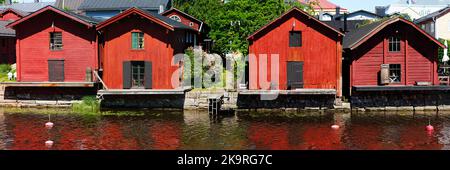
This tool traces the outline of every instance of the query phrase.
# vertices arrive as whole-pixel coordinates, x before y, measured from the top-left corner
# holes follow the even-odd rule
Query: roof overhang
[[[6,26],[8,28],[13,28],[19,24],[40,14],[47,11],[51,11],[59,14],[73,20],[78,22],[89,27],[90,28],[94,26],[94,25],[90,23],[80,19],[67,13],[56,8],[52,6],[47,6],[25,17],[11,23]]]
[[[128,16],[133,14],[137,14],[160,25],[172,31],[176,30],[175,29],[173,26],[155,17],[150,15],[143,11],[135,7],[133,7],[115,16],[104,21],[97,25],[97,30],[100,30],[106,27],[111,24],[116,22]]]
[[[10,12],[11,12],[15,14],[20,17],[24,17],[27,15],[22,13],[23,12],[18,12],[17,10],[10,8],[8,8],[0,12],[0,16],[3,16],[5,13]]]
[[[415,24],[407,20],[400,17],[396,17],[385,21],[377,27],[369,32],[369,33],[363,36],[357,41],[346,48],[346,50],[353,50],[355,49],[372,37],[374,35],[382,30],[388,26],[394,23],[398,22],[402,22],[413,27],[414,28],[418,31],[420,32],[432,41],[436,43],[439,47],[444,48],[446,48],[446,46],[440,42],[435,38],[420,28]]]
[[[266,25],[262,27],[249,36],[248,35],[247,40],[251,40],[257,35],[269,27],[274,24],[279,20],[283,18],[289,14],[293,12],[298,12],[306,16],[310,19],[316,22],[332,31],[336,32],[339,36],[344,36],[344,34],[343,33],[328,25],[322,22],[313,16],[312,16],[304,11],[296,7],[293,7],[293,8],[286,12],[282,15],[274,20],[270,22]]]
[[[179,13],[180,13],[186,17],[190,18],[191,19],[200,23],[202,23],[204,22],[200,20],[180,10],[176,8],[172,8],[168,10],[163,12],[162,14],[161,12],[161,15],[166,16],[171,12],[175,11]]]

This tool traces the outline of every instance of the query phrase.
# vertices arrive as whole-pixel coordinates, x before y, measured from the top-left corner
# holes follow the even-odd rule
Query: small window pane
[[[389,52],[399,52],[401,48],[400,39],[398,36],[392,36],[390,37],[389,38]]]
[[[144,33],[142,32],[132,32],[132,49],[144,49]]]
[[[289,36],[289,46],[292,47],[301,47],[302,45],[302,32],[300,31],[290,31]]]
[[[63,46],[62,37],[62,33],[60,32],[51,32],[50,35],[50,50],[62,50]]]
[[[389,64],[389,77],[390,83],[400,83],[401,81],[401,65],[399,64]]]

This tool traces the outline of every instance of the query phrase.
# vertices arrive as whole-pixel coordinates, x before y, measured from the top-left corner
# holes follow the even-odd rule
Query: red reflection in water
[[[100,149],[106,149],[110,150],[113,149],[130,150],[134,150],[139,149],[137,143],[137,141],[133,138],[128,138],[124,136],[122,129],[123,128],[120,124],[116,122],[106,121],[102,126],[102,132],[98,140],[98,145]]]
[[[286,125],[271,126],[270,124],[258,122],[254,122],[256,123],[251,123],[248,129],[248,134],[250,142],[254,144],[256,148],[254,149],[263,149],[280,150],[284,150],[289,149],[288,138],[288,129]]]
[[[294,148],[303,150],[308,149],[331,150],[336,150],[345,149],[345,148],[342,144],[341,139],[341,135],[343,128],[342,126],[341,128],[336,130],[331,128],[331,125],[327,124],[319,124],[315,126],[310,124],[305,127],[303,132],[299,138],[298,140],[303,140],[302,144]]]
[[[37,124],[31,121],[30,121],[23,117],[15,116],[11,116],[7,118],[8,123],[13,126],[11,126],[12,135],[14,139],[13,143],[11,143],[10,149],[15,150],[45,150],[49,149],[45,146],[45,141],[49,140],[49,135],[45,126],[45,121],[41,124]]]
[[[430,132],[429,132],[424,128],[428,125],[425,123],[415,123],[417,124],[412,124],[407,126],[403,126],[400,137],[400,141],[399,141],[401,150],[402,149],[427,150],[434,150],[441,149],[445,146],[443,144],[439,144],[438,139],[435,133],[440,131],[441,130],[441,126],[435,125],[434,127],[434,131]]]
[[[160,150],[172,150],[179,149],[180,145],[180,140],[182,131],[178,122],[156,122],[150,126],[150,135],[153,141],[153,149]]]
[[[351,145],[351,147],[355,147],[355,149],[366,150],[375,150],[386,149],[382,142],[383,129],[381,126],[366,124],[351,124],[346,130],[345,132],[347,137],[348,137],[347,141],[348,145]]]

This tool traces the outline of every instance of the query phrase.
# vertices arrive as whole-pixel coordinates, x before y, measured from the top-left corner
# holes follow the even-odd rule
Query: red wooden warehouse
[[[28,13],[20,10],[9,8],[5,9],[0,12],[0,20],[3,21],[14,21],[22,18],[29,14]]]
[[[345,66],[344,73],[349,76],[349,86],[353,88],[376,88],[382,86],[386,88],[390,87],[413,86],[426,86],[439,85],[438,74],[438,47],[446,48],[445,46],[411,22],[399,17],[395,17],[390,19],[372,23],[355,30],[348,33],[344,40],[344,46],[346,62]]]
[[[342,51],[342,44],[343,34],[322,22],[298,8],[293,8],[281,16],[260,29],[247,38],[250,43],[249,54],[256,56],[256,61],[252,61],[251,57],[249,63],[249,90],[264,90],[268,89],[267,84],[262,82],[269,82],[270,89],[292,90],[297,89],[328,89],[335,90],[338,97],[341,96],[341,73]],[[272,66],[271,59],[279,54],[279,79],[278,83],[273,83],[271,72]],[[264,76],[261,72],[267,69],[267,76],[266,80],[259,80]],[[267,55],[267,66],[265,66],[264,60],[260,60],[263,55]]]
[[[16,55],[16,43],[15,32],[13,29],[7,28],[6,29],[6,25],[27,15],[29,14],[27,13],[19,10],[8,8],[0,12],[0,63],[8,63],[10,64],[15,63]]]
[[[47,6],[27,16],[8,25],[7,26],[16,30],[17,44],[17,80],[20,82],[88,82],[92,81],[92,70],[98,69],[96,31],[94,25],[97,21],[87,17],[61,10],[51,6]]]
[[[97,25],[97,29],[103,39],[100,43],[100,52],[101,68],[103,71],[103,80],[108,89],[175,89],[172,82],[172,74],[181,66],[173,63],[172,59],[176,54],[183,53],[186,48],[194,43],[198,31],[190,27],[164,16],[137,8],[131,8]]]

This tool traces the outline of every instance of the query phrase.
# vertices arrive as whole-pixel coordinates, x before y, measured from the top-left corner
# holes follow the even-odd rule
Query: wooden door
[[[48,72],[49,82],[64,82],[64,60],[54,59],[56,60],[48,60]]]
[[[303,88],[304,83],[303,78],[303,62],[292,61],[287,63],[287,88],[288,90],[300,88]]]

